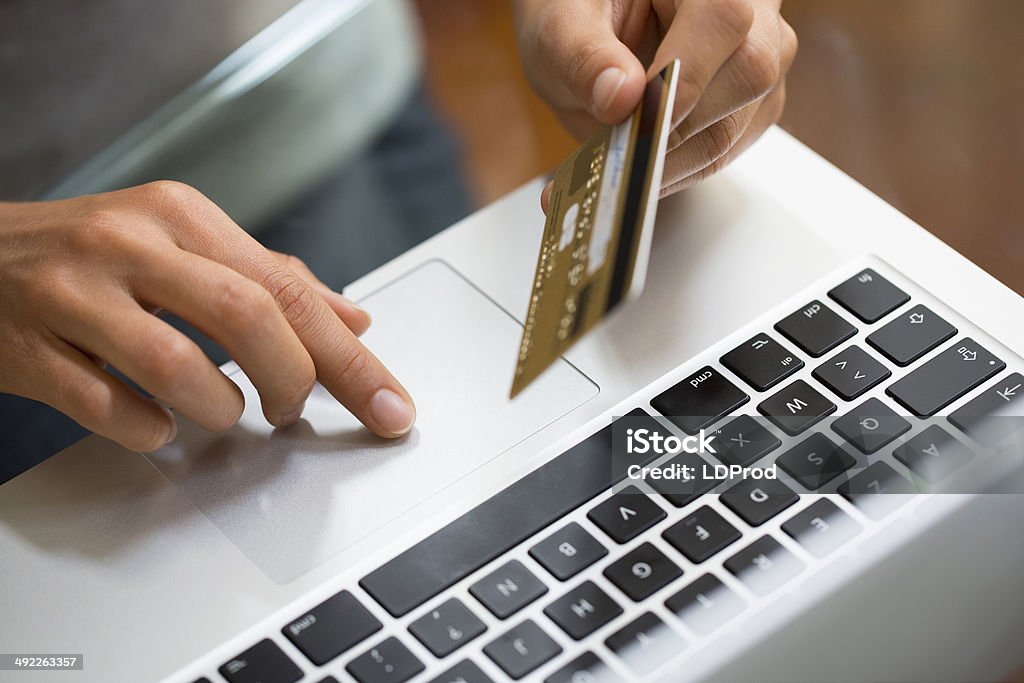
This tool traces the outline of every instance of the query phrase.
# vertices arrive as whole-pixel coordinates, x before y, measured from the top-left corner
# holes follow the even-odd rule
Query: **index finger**
[[[259,284],[270,293],[313,361],[317,378],[330,393],[375,434],[386,437],[401,436],[410,430],[415,420],[415,407],[407,391],[373,354],[356,337],[318,294],[298,275],[283,265],[266,249],[234,223],[223,211],[196,191],[173,184],[171,195],[180,195],[164,206],[161,215],[182,248],[223,264]]]

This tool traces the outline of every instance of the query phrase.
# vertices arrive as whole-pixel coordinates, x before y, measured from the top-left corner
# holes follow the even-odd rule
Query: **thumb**
[[[639,103],[646,84],[645,70],[636,56],[616,35],[609,16],[602,16],[591,9],[574,11],[574,3],[552,3],[547,19],[536,23],[541,34],[536,36],[540,60],[546,73],[554,79],[556,87],[571,94],[576,105],[584,109],[599,122],[610,125],[619,123],[629,116]]]

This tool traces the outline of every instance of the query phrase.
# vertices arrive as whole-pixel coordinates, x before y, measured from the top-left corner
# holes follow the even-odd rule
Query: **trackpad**
[[[375,319],[364,340],[409,390],[418,405],[418,424],[406,438],[393,442],[374,437],[318,385],[298,425],[277,431],[263,420],[256,391],[241,372],[232,377],[245,393],[247,408],[239,425],[223,435],[211,435],[179,416],[179,436],[173,444],[148,457],[244,553],[275,582],[286,583],[405,512],[598,394],[597,386],[567,362],[561,361],[512,402],[507,398],[522,328],[514,319],[442,262],[430,261],[361,301]]]

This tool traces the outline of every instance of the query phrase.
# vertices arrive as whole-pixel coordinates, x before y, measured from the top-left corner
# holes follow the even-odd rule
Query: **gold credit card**
[[[518,394],[619,304],[640,294],[645,277],[678,73],[678,62],[673,62],[648,84],[639,107],[625,123],[598,131],[558,168],[554,176],[545,228],[511,391],[512,398]]]

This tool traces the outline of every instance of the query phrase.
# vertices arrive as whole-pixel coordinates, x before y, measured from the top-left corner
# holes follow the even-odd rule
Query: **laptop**
[[[0,487],[0,543],[3,680],[225,682],[357,681],[361,683],[527,681],[978,680],[1003,678],[1023,663],[1024,605],[1019,569],[1024,561],[1024,498],[1017,494],[1024,446],[1024,300],[776,127],[724,172],[695,189],[661,202],[643,295],[590,334],[514,400],[508,393],[543,225],[536,180],[354,282],[346,291],[375,317],[365,341],[416,397],[419,417],[412,434],[394,443],[375,439],[324,391],[316,389],[298,426],[275,431],[262,419],[252,384],[232,362],[221,368],[247,395],[246,411],[236,428],[215,436],[180,418],[176,442],[146,457],[92,436]],[[625,479],[611,460],[624,420],[679,438],[700,428],[717,438],[716,455],[693,455],[705,465],[777,466],[779,479],[677,488]],[[13,664],[16,652],[63,669],[43,674]],[[779,421],[780,404],[799,420]]]

